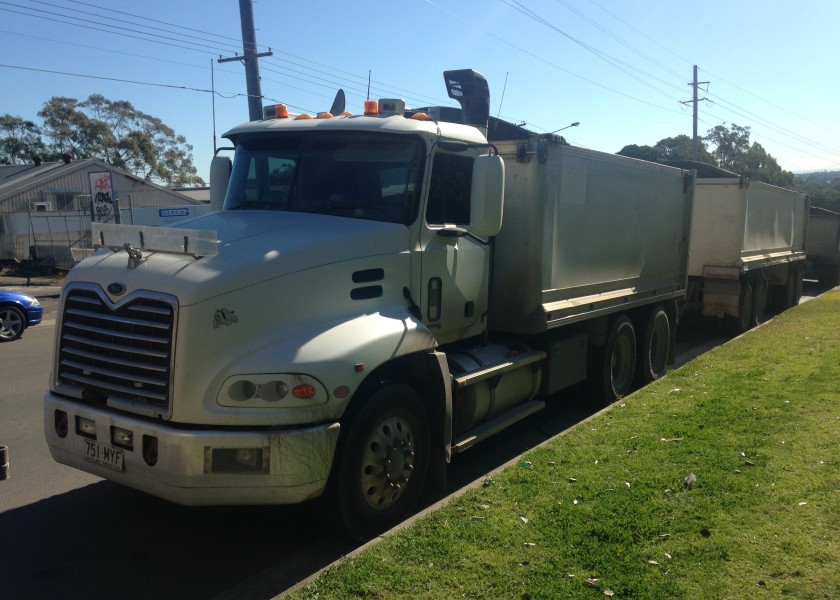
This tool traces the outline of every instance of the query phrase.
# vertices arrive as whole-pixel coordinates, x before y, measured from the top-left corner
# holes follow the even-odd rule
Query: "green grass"
[[[293,598],[605,598],[755,598],[840,599],[840,292],[832,292],[787,312],[757,330],[708,353],[567,433],[524,455],[521,463],[506,469],[431,514],[329,570],[312,583],[289,594]],[[697,479],[690,487],[684,484],[690,473]]]

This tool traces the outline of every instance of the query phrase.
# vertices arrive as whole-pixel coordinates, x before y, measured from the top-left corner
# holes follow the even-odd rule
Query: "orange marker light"
[[[375,100],[365,100],[364,105],[364,114],[367,116],[375,116],[379,114],[378,106],[378,102]]]
[[[301,114],[297,116],[294,120],[309,120],[314,118],[310,114],[306,114]]]
[[[288,107],[284,104],[275,105],[275,118],[289,118]]]
[[[308,384],[301,384],[294,387],[292,391],[292,395],[296,398],[301,399],[310,399],[314,397],[318,393],[314,385]]]
[[[429,118],[427,114],[422,112],[420,112],[413,114],[410,118],[413,120],[418,120],[425,121]]]
[[[316,119],[326,119],[333,118],[333,115],[329,112],[319,112],[316,117]]]

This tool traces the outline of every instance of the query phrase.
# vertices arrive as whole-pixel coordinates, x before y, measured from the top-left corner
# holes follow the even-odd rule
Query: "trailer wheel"
[[[785,284],[780,286],[775,286],[774,305],[774,309],[778,312],[782,312],[794,306],[798,300],[796,296],[796,274],[790,270]]]
[[[662,306],[656,306],[650,313],[644,331],[644,336],[638,349],[640,360],[638,372],[638,381],[640,385],[646,385],[664,376],[667,372],[667,364],[670,351],[671,333],[670,321],[666,312]]]
[[[757,326],[764,322],[768,301],[768,282],[761,274],[754,284],[753,295],[752,325]]]
[[[13,306],[2,306],[0,309],[0,341],[13,341],[21,336],[26,326],[26,321],[22,312],[17,308]]]
[[[414,507],[422,490],[429,462],[430,443],[428,418],[420,396],[410,387],[400,384],[389,384],[375,391],[364,404],[349,425],[347,436],[337,450],[335,497],[343,524],[349,533],[358,540],[366,540],[396,525],[406,518]]]
[[[743,281],[742,283],[738,309],[739,313],[737,317],[729,315],[725,317],[725,326],[729,335],[736,336],[744,333],[752,327],[753,323],[753,308],[754,304],[753,297],[753,287],[751,283],[747,281]]]
[[[595,404],[610,404],[625,396],[631,392],[633,388],[636,359],[636,337],[632,322],[627,316],[621,315],[612,322],[605,346],[594,348],[591,358],[590,394]]]
[[[792,301],[792,306],[798,305],[801,299],[803,290],[804,276],[804,271],[798,269],[793,275],[794,280],[793,289],[794,289]]]

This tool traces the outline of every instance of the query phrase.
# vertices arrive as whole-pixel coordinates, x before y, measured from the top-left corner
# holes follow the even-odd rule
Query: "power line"
[[[247,94],[239,93],[230,93],[226,95],[214,90],[198,88],[183,85],[167,84],[111,77],[86,74],[32,67],[28,67],[20,65],[13,65],[0,63],[0,68],[5,68],[60,75],[91,79],[102,80],[164,88],[207,93],[212,93],[224,98],[243,97],[247,97]],[[278,100],[267,98],[266,99],[278,102]]]

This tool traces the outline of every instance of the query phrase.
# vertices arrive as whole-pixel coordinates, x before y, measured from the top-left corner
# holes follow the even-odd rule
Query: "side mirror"
[[[229,157],[216,156],[211,160],[210,171],[210,205],[213,210],[222,210],[232,170],[232,162]]]
[[[504,178],[504,161],[499,155],[481,155],[476,158],[473,165],[469,230],[474,234],[481,237],[491,237],[498,234],[502,226],[503,210]]]

